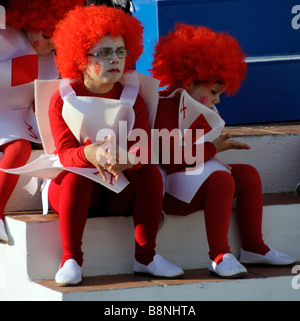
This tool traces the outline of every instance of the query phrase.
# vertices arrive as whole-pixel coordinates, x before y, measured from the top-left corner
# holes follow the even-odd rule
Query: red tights
[[[142,169],[135,171],[126,170],[125,174],[130,183],[125,189],[118,194],[109,190],[101,185],[79,175],[65,171],[58,175],[51,183],[49,189],[49,201],[52,209],[59,215],[60,229],[63,253],[62,256],[62,264],[68,259],[73,258],[81,266],[83,262],[83,254],[81,249],[82,241],[82,237],[88,214],[108,215],[123,215],[126,213],[132,213],[135,230],[135,257],[138,262],[148,265],[152,261],[155,254],[156,240],[156,236],[162,211],[163,191],[161,174],[155,165],[145,165]]]
[[[19,167],[25,165],[29,158],[31,153],[31,147],[30,142],[26,140],[20,139],[21,140],[16,140],[3,145],[0,148],[4,155],[0,163],[0,168],[6,169]],[[19,175],[10,174],[0,171],[0,195],[1,199],[0,206],[0,219],[3,219],[5,207],[16,185],[19,178]]]
[[[165,195],[163,206],[165,213],[169,214],[185,216],[200,210],[204,210],[207,237],[210,251],[209,255],[212,260],[220,254],[231,252],[228,242],[228,231],[231,213],[233,197],[237,196],[236,207],[237,220],[241,238],[243,249],[249,251],[264,255],[270,250],[264,243],[261,230],[262,220],[262,190],[260,178],[255,168],[249,165],[241,164],[230,165],[232,168],[231,174],[223,171],[219,171],[212,173],[199,189],[190,203],[188,204],[177,199],[168,194]]]

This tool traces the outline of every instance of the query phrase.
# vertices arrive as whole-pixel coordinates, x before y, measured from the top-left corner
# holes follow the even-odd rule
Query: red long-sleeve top
[[[78,167],[94,167],[85,157],[83,149],[84,150],[85,145],[80,145],[80,144],[67,125],[62,116],[63,100],[60,95],[58,90],[52,97],[50,101],[49,112],[48,111],[49,117],[50,125],[56,149],[55,153],[58,155],[63,166]],[[141,96],[138,95],[133,108],[135,115],[135,122],[133,128],[143,129],[148,134],[148,146],[140,146],[140,148],[148,148],[148,162],[150,159],[150,143],[148,123],[148,118],[146,106]],[[96,95],[88,91],[82,82],[76,82],[71,85],[77,96],[89,96],[113,99],[120,99],[121,94],[124,86],[117,82],[111,91],[102,95]],[[137,170],[145,164],[144,160],[134,165],[130,170]],[[137,141],[127,141],[128,152],[132,146],[137,147]]]
[[[173,98],[160,98],[159,100],[155,122],[154,127],[160,130],[166,128],[170,132],[174,129],[178,129],[179,109],[179,100],[176,96]],[[182,162],[178,163],[174,162],[176,150],[176,146],[174,149],[174,140],[170,139],[170,163],[166,164],[161,162],[161,164],[167,171],[167,173],[170,173],[182,170],[186,167],[192,167],[196,164],[187,164],[182,156]],[[216,153],[216,150],[214,146],[211,142],[204,142],[204,150],[203,161],[205,161],[212,157],[214,157]],[[167,148],[165,146],[159,145],[160,157],[162,154],[163,148]],[[196,145],[194,144],[192,149],[193,155],[196,155],[196,150],[195,152]],[[184,146],[182,146],[181,155],[184,155]],[[161,95],[165,96],[168,93],[162,92]],[[199,129],[203,128],[198,128]]]

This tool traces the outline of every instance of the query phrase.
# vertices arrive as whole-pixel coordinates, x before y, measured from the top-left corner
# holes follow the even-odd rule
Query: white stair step
[[[297,284],[297,276],[291,273],[291,267],[247,267],[248,272],[246,277],[240,279],[228,280],[222,279],[209,274],[207,269],[186,270],[183,278],[176,280],[137,277],[131,274],[108,276],[86,277],[80,285],[75,287],[60,287],[56,285],[54,280],[39,281],[35,283],[40,285],[39,291],[48,289],[48,293],[56,296],[55,300],[66,301],[86,300],[109,301],[113,301],[114,307],[118,307],[117,301],[132,301],[133,305],[135,301],[150,301],[140,311],[139,317],[153,314],[154,308],[152,307],[161,304],[156,301],[165,301],[161,303],[170,309],[171,304],[166,301],[185,301],[183,304],[176,302],[176,308],[181,305],[187,306],[189,312],[191,307],[200,315],[201,311],[197,310],[198,306],[194,301],[276,301],[300,301],[300,294],[295,285],[295,281]],[[111,308],[111,304],[105,303],[101,305],[106,308]],[[181,308],[181,316],[183,313],[183,308]]]
[[[296,186],[300,181],[300,150],[299,146],[300,136],[300,123],[290,123],[288,124],[250,125],[244,126],[233,126],[225,127],[224,132],[232,134],[234,139],[245,143],[251,146],[251,150],[232,150],[223,152],[218,154],[218,158],[227,164],[242,163],[246,163],[254,166],[258,171],[262,181],[263,193],[268,193],[293,192]]]
[[[181,305],[180,301],[196,310],[198,316],[201,311],[197,310],[197,301],[300,301],[300,295],[298,285],[299,275],[292,272],[292,267],[247,267],[248,272],[246,277],[238,279],[223,279],[210,275],[207,269],[186,270],[183,279],[173,280],[139,277],[132,274],[105,276],[85,277],[80,285],[69,287],[59,287],[54,280],[44,280],[35,282],[28,280],[21,285],[20,281],[14,289],[13,295],[2,295],[0,287],[0,300],[53,301],[102,301],[99,307],[102,312],[112,307],[119,308],[118,301],[127,301],[127,306],[139,306],[138,301],[143,301],[143,309],[139,309],[142,316],[153,315],[153,306],[176,306]],[[299,262],[296,267],[300,267]],[[172,303],[167,301],[177,301]]]
[[[44,215],[27,213],[6,215],[5,219],[11,241],[9,245],[0,245],[0,269],[2,277],[2,293],[0,281],[0,298],[11,298],[16,295],[23,297],[40,290],[40,285],[31,281],[46,280],[53,280],[60,262],[61,250],[58,217],[53,214]],[[84,277],[103,275],[132,274],[132,262],[134,247],[133,225],[131,217],[104,217],[88,219],[83,238],[84,264]],[[203,268],[207,269],[209,262],[203,212],[199,212],[186,217],[168,216],[157,237],[157,252],[186,270]],[[278,194],[280,195],[267,195],[265,199],[263,229],[264,238],[267,244],[280,251],[288,253],[300,261],[299,243],[300,209],[299,199],[294,195]],[[238,257],[239,247],[239,239],[233,214],[229,234],[229,240],[233,253]],[[56,298],[58,293],[49,290]],[[48,292],[44,287],[42,291]]]

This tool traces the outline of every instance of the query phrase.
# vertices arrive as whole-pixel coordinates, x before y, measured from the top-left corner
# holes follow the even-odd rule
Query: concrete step
[[[294,191],[296,186],[300,181],[300,122],[294,122],[292,123],[277,123],[257,125],[233,126],[225,127],[224,133],[231,133],[235,140],[241,141],[251,146],[251,150],[232,150],[223,152],[217,155],[222,161],[228,164],[241,163],[247,163],[254,166],[258,171],[262,181],[263,193],[273,193],[290,192]]]
[[[202,311],[197,311],[195,301],[272,301],[276,300],[285,301],[300,301],[300,291],[298,288],[297,283],[299,276],[292,273],[292,267],[247,267],[248,272],[246,277],[233,280],[219,278],[209,274],[207,269],[202,269],[186,270],[183,278],[174,280],[140,277],[129,274],[106,276],[86,277],[80,285],[75,287],[60,287],[52,280],[37,281],[35,285],[40,285],[40,290],[47,290],[54,296],[51,298],[62,301],[82,301],[86,300],[109,301],[113,301],[114,306],[118,307],[117,301],[153,301],[148,303],[148,309],[143,309],[142,315],[152,315],[156,312],[153,306],[153,302],[156,306],[157,301],[185,301],[181,306],[186,306],[187,312],[192,308],[199,316]],[[182,316],[185,309],[179,307],[179,310]],[[106,309],[112,305],[107,303],[103,305]],[[162,302],[164,306],[169,306],[168,302]],[[178,303],[176,302],[176,307],[178,310]]]
[[[115,296],[121,300],[131,293],[136,300],[148,297],[152,300],[177,299],[180,295],[176,289],[181,291],[182,299],[189,300],[193,293],[207,289],[208,293],[213,294],[218,282],[212,283],[209,279],[205,281],[198,278],[199,282],[175,283],[170,283],[171,287],[155,283],[142,287],[136,286],[136,279],[133,285],[125,285],[126,281],[120,281],[125,287],[120,293],[119,289],[115,295],[108,289],[94,289],[92,284],[89,289],[85,288],[81,291],[76,290],[71,294],[67,291],[54,289],[54,276],[59,266],[61,251],[58,217],[54,214],[42,215],[38,212],[6,213],[5,220],[11,242],[7,245],[0,244],[0,300],[25,300],[32,297],[32,300],[44,300],[93,299],[110,300]],[[84,275],[87,280],[97,280],[88,278],[101,276],[101,280],[105,283],[106,276],[109,285],[114,276],[128,274],[132,276],[132,262],[134,247],[133,225],[131,217],[102,217],[88,219],[83,238],[84,264]],[[164,224],[159,232],[157,240],[157,252],[187,271],[204,268],[206,272],[209,262],[203,212],[201,211],[187,217],[167,216]],[[269,194],[264,196],[264,210],[263,231],[265,242],[274,248],[292,255],[300,262],[300,253],[299,248],[300,234],[299,230],[300,222],[300,199],[294,194]],[[233,253],[238,257],[240,245],[233,209],[233,217],[230,225],[229,240]],[[229,284],[223,280],[222,289],[235,289],[232,293],[239,293],[237,289],[244,280],[236,280]],[[289,285],[286,291],[290,292],[289,297],[299,292],[290,287],[292,276],[287,279],[282,275],[276,282]],[[262,277],[263,289],[270,291],[271,284]],[[241,284],[253,289],[257,281],[251,278],[251,282]],[[267,297],[272,298],[271,292]]]
[[[251,146],[251,150],[243,151],[239,150],[223,152],[217,155],[222,161],[229,164],[238,163],[247,163],[252,165],[257,168],[262,180],[263,192],[268,193],[293,192],[300,179],[300,123],[294,123],[256,125],[234,126],[225,127],[224,132],[232,134],[234,139],[245,142]],[[42,180],[31,179],[25,176],[21,176],[17,185],[6,207],[6,211],[33,210],[41,210],[42,206],[39,188]],[[29,161],[39,157],[43,150],[34,150]],[[31,194],[27,191],[29,186],[31,189]],[[27,186],[27,190],[23,188]]]

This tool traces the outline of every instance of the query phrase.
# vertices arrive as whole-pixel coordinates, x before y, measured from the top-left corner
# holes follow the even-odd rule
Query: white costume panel
[[[181,95],[179,109],[179,116],[178,125],[183,135],[185,129],[189,129],[191,125],[200,120],[201,122],[206,124],[206,133],[195,142],[195,144],[202,144],[207,141],[211,142],[220,136],[225,124],[224,120],[220,117],[216,109],[217,108],[211,109],[193,99],[184,89],[178,89],[169,96],[161,99],[173,97],[176,92],[180,91]],[[188,168],[184,171],[180,171],[167,175],[165,173],[166,187],[165,191],[175,197],[187,203],[190,202],[199,188],[208,177],[214,172],[220,170],[230,172],[230,167],[224,164],[216,158],[212,158],[202,164],[202,162],[192,168]]]
[[[40,139],[33,108],[34,98],[34,81],[36,78],[41,79],[53,79],[58,78],[53,52],[45,56],[39,56],[23,32],[23,31],[8,27],[9,28],[0,30],[0,103],[0,146],[11,141],[22,138],[35,142],[41,142]]]
[[[77,139],[82,145],[88,138],[92,143],[97,141],[97,133],[104,128],[111,129],[118,133],[120,121],[127,121],[127,136],[128,136],[134,124],[135,117],[133,108],[139,89],[141,80],[141,87],[143,87],[143,78],[146,84],[151,83],[154,89],[152,98],[148,90],[147,95],[143,98],[148,106],[156,106],[158,97],[157,95],[158,85],[157,81],[149,77],[139,76],[137,72],[129,72],[124,75],[124,79],[125,85],[120,100],[108,99],[93,97],[85,97],[77,96],[72,88],[66,80],[60,81],[56,80],[52,81],[36,81],[36,101],[37,119],[43,145],[46,153],[34,161],[20,168],[6,170],[2,170],[11,173],[49,179],[55,178],[60,171],[67,170],[79,174],[95,181],[118,193],[124,189],[129,183],[122,172],[118,181],[108,172],[109,177],[105,183],[96,168],[64,167],[60,162],[58,156],[53,154],[55,150],[54,142],[51,132],[48,116],[49,101],[54,92],[59,88],[62,97],[64,101],[62,116]],[[44,207],[44,213],[47,212],[47,207]],[[46,197],[44,194],[44,204],[45,205]],[[84,107],[88,104],[89,108]]]

